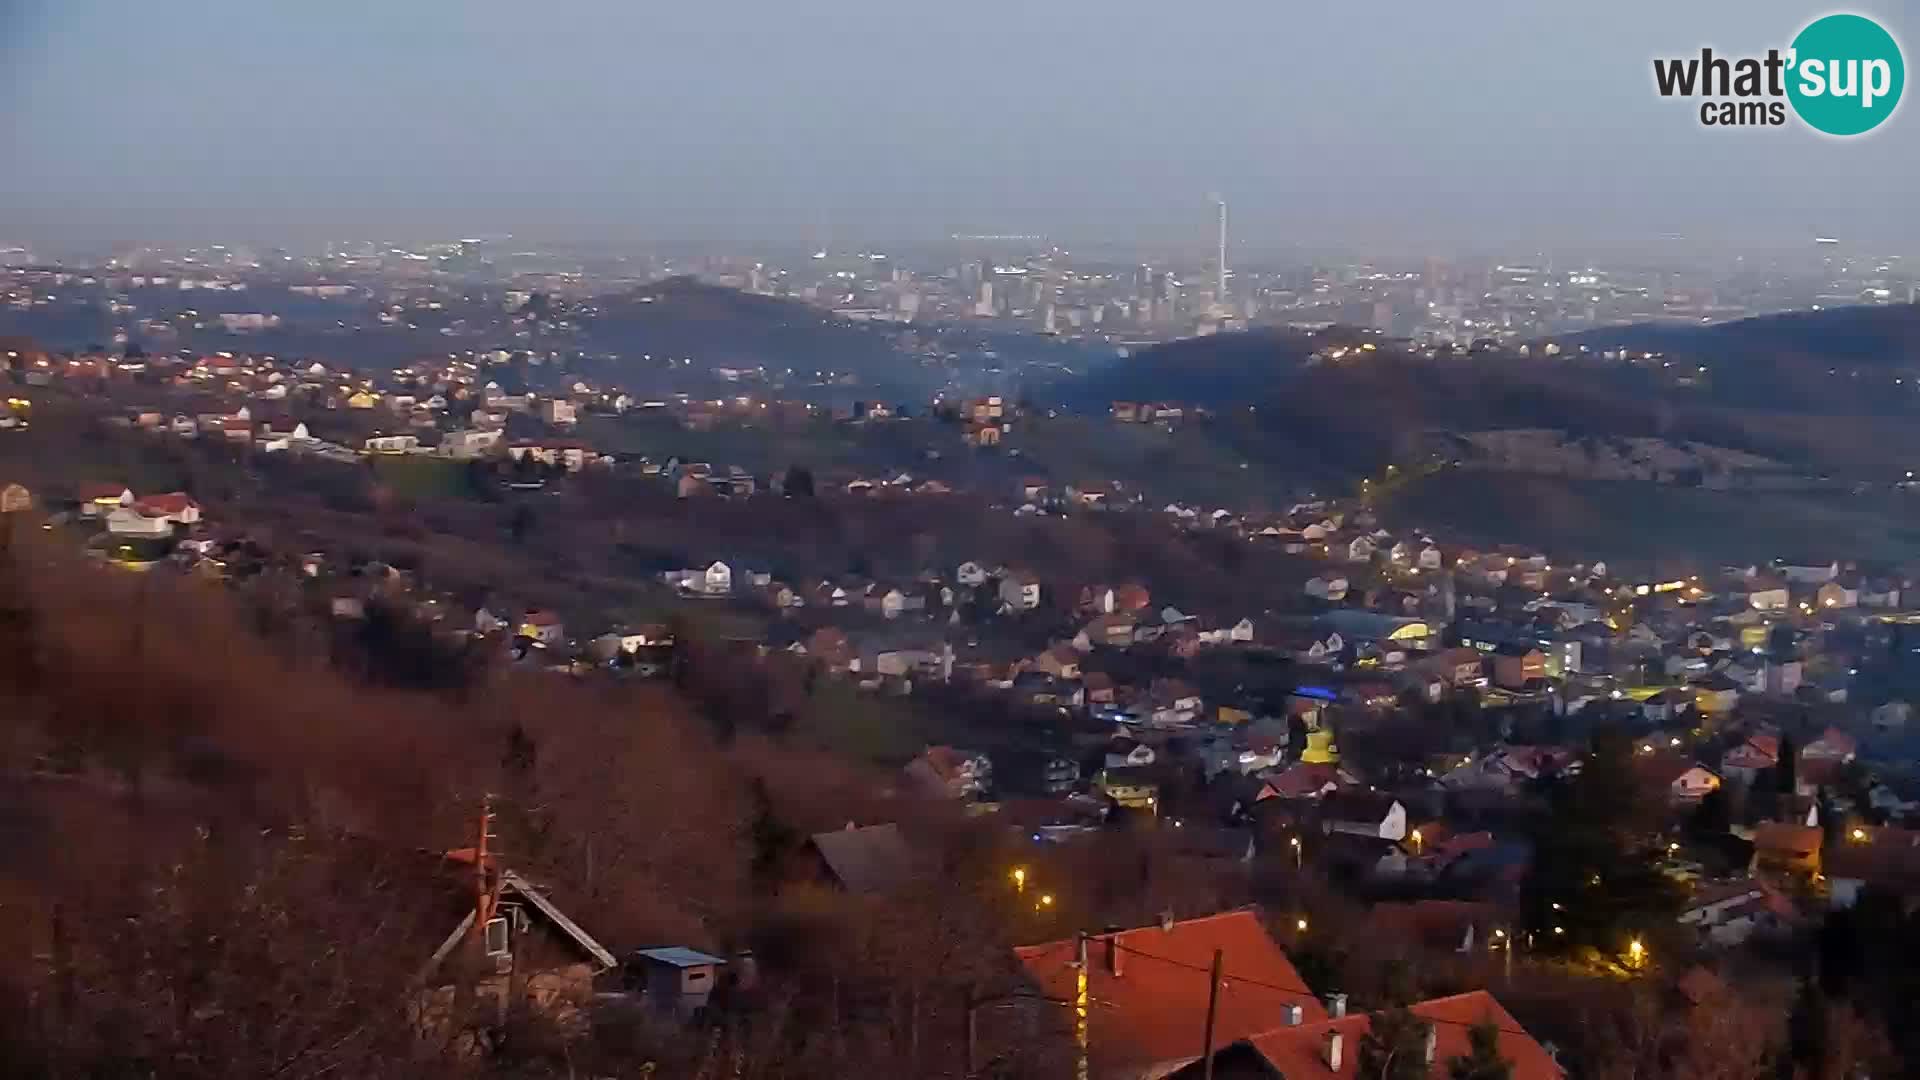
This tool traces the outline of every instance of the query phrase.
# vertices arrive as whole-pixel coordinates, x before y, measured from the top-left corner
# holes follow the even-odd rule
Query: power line
[[[1139,957],[1164,963],[1203,975],[1212,976],[1211,968],[1192,964],[1175,959],[1141,951],[1125,944],[1116,939],[1110,939],[1116,948]],[[1319,1004],[1310,991],[1284,987],[1250,978],[1224,973],[1222,977],[1224,982],[1236,982],[1298,997],[1304,993],[1307,998]],[[1415,1013],[1416,1018],[1428,1023],[1449,1025],[1469,1029],[1479,1026],[1478,1023],[1439,1017],[1429,1017]],[[1500,1033],[1532,1038],[1524,1029],[1495,1025]],[[1370,1019],[1372,1012],[1358,1015]]]

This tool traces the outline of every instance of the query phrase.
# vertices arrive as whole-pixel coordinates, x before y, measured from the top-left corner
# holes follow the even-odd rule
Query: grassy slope
[[[1571,557],[1607,559],[1618,564],[1689,561],[1697,565],[1759,561],[1811,552],[1845,558],[1906,561],[1920,556],[1920,498],[1882,494],[1859,496],[1827,493],[1714,491],[1668,487],[1632,481],[1573,480],[1559,477],[1447,471],[1402,489],[1382,507],[1389,523],[1416,525],[1473,543],[1525,543]]]

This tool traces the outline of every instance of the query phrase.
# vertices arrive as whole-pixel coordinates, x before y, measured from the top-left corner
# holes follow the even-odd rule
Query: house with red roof
[[[1853,760],[1857,752],[1857,742],[1854,737],[1839,728],[1830,726],[1816,739],[1808,743],[1801,751],[1802,761],[1829,760],[1845,763]]]
[[[1217,951],[1222,960],[1214,1027],[1216,1042],[1226,1045],[1278,1027],[1320,1025],[1328,1019],[1324,1009],[1251,908],[1184,920],[1165,919],[1158,925],[1089,936],[1083,941],[1071,938],[1013,950],[1028,979],[1045,996],[1059,1002],[1086,1001],[1086,1076],[1135,1080],[1168,1076],[1199,1060],[1209,1000],[1211,966]],[[1075,1009],[1053,1010],[1072,1031]]]
[[[85,517],[103,516],[115,509],[131,506],[136,498],[131,489],[119,484],[96,484],[83,487],[78,494],[79,512]]]
[[[1226,1044],[1214,1053],[1211,1076],[1218,1080],[1310,1080],[1359,1079],[1359,1047],[1372,1026],[1369,1014],[1336,1015],[1322,1023],[1280,1027]],[[1497,1053],[1511,1065],[1510,1080],[1558,1080],[1566,1074],[1550,1050],[1537,1041],[1486,991],[1474,991],[1413,1004],[1409,1011],[1427,1026],[1421,1051],[1427,1076],[1447,1078],[1452,1058],[1466,1056],[1472,1050],[1468,1034],[1477,1025],[1491,1023],[1498,1032]],[[1206,1074],[1205,1062],[1195,1062],[1171,1074],[1179,1080],[1197,1080]]]
[[[1823,869],[1828,879],[1830,907],[1852,908],[1863,891],[1870,888],[1884,891],[1909,902],[1920,895],[1920,830],[1889,826],[1856,825],[1843,830],[1839,844],[1826,853]]]
[[[192,525],[201,521],[201,507],[191,496],[182,491],[141,497],[136,500],[135,508],[150,516],[163,516],[175,525]]]

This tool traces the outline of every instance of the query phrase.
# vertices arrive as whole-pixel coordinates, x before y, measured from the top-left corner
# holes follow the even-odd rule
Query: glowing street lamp
[[[1011,876],[1016,885],[1018,891],[1023,892],[1027,876],[1027,870],[1023,867],[1014,869]]]
[[[1410,837],[1414,844],[1416,850],[1416,854],[1420,854],[1423,849],[1423,838],[1421,830],[1416,829],[1411,832]]]
[[[1302,856],[1302,846],[1299,836],[1290,837],[1290,845],[1294,852],[1296,859],[1296,869],[1301,868]]]
[[[1636,938],[1629,942],[1629,958],[1632,966],[1639,967],[1645,962],[1647,951],[1640,939]]]
[[[1308,927],[1308,919],[1301,918],[1296,921],[1296,930],[1301,933],[1307,932]]]
[[[1054,898],[1052,894],[1048,893],[1040,896],[1038,904],[1036,906],[1036,911],[1052,907],[1054,903]]]

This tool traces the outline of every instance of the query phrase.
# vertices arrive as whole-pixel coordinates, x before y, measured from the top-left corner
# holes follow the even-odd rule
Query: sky
[[[1067,245],[1177,245],[1206,236],[1214,191],[1232,205],[1235,248],[1249,253],[1311,247],[1419,254],[1681,245],[1706,250],[1802,244],[1816,233],[1868,240],[1896,253],[1920,248],[1914,191],[1920,164],[1920,106],[1910,102],[1875,134],[1843,142],[1796,127],[1720,130],[1701,127],[1695,106],[1654,94],[1651,59],[1699,52],[1763,53],[1830,8],[1780,0],[1378,0],[1372,3],[1215,0],[544,0],[401,0],[286,3],[251,0],[0,0],[0,245],[55,237],[272,240],[494,233],[618,242],[911,244],[955,233],[1042,233]],[[1847,9],[1881,19],[1913,52],[1920,39],[1920,3],[1862,0]]]

